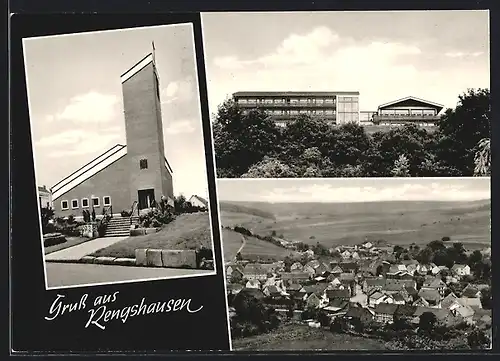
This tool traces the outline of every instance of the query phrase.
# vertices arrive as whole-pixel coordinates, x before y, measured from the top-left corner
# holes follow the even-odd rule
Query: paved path
[[[203,275],[214,274],[213,270],[172,269],[166,268],[152,268],[110,265],[90,264],[62,263],[46,262],[46,271],[48,287],[55,287],[78,286],[106,283],[133,281],[143,281],[162,278],[186,277],[198,275]]]
[[[68,261],[73,260],[78,260],[85,256],[90,254],[100,249],[105,248],[124,239],[129,237],[103,237],[99,238],[79,244],[75,246],[51,253],[45,256],[45,260],[49,261],[58,260],[64,260]]]

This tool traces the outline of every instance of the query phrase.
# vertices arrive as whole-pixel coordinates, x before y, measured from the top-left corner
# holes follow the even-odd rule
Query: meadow
[[[484,201],[462,202],[399,201],[360,203],[274,203],[252,202],[235,202],[230,212],[222,210],[221,221],[223,225],[232,227],[239,225],[249,229],[254,233],[265,236],[273,232],[289,241],[299,241],[310,244],[320,243],[327,247],[334,247],[338,245],[353,245],[368,241],[384,240],[392,244],[406,246],[414,243],[422,246],[434,240],[449,236],[451,241],[462,242],[466,249],[470,250],[487,247],[491,244],[490,229],[491,205],[489,199]],[[238,206],[243,210],[255,209],[274,216],[272,217],[262,217],[242,211],[238,213]]]
[[[360,337],[344,334],[335,334],[327,330],[320,328],[312,328],[305,325],[291,324],[281,326],[277,329],[269,333],[232,340],[233,349],[239,351],[249,351],[256,350],[261,351],[272,350],[295,351],[304,350],[308,351],[319,350],[385,350],[387,349],[382,341],[374,339]]]

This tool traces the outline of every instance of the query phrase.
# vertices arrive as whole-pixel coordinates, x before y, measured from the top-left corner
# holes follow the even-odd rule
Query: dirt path
[[[240,254],[246,244],[246,236],[245,238],[242,234],[241,236],[242,240],[242,244],[236,253],[235,258],[236,260],[236,256],[239,252]]]

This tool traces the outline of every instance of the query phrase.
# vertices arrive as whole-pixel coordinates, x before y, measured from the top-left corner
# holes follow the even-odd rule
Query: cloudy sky
[[[202,14],[210,110],[213,115],[221,101],[236,91],[268,90],[323,91],[360,91],[360,110],[376,110],[378,105],[411,95],[451,107],[456,106],[458,95],[470,88],[489,87],[489,13],[485,11],[415,11],[411,12],[329,12],[263,13],[208,13]]]
[[[490,199],[490,178],[476,178],[382,178],[374,179],[366,178],[278,179],[240,179],[236,180],[222,179],[217,181],[217,191],[219,199],[224,201],[273,202],[337,202],[344,203],[353,202],[396,201],[468,201]]]
[[[126,144],[120,75],[152,51],[152,40],[156,49],[156,59],[160,80],[165,151],[168,160],[174,172],[174,194],[184,193],[187,197],[193,194],[207,196],[206,166],[201,121],[195,54],[191,24],[166,26],[40,38],[32,38],[25,41],[24,48],[37,176],[37,184],[49,187],[118,143]]]

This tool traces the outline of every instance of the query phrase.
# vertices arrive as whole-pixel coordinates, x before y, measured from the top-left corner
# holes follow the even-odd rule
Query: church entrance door
[[[154,193],[154,189],[144,189],[142,190],[138,190],[138,194],[139,210],[144,209],[151,208],[155,200]]]

